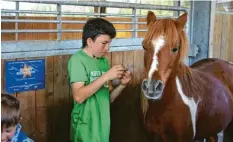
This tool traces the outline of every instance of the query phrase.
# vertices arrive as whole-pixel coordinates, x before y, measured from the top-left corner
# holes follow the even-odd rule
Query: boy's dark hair
[[[91,18],[93,19],[89,19],[86,23],[83,28],[82,41],[82,48],[84,48],[87,44],[87,42],[86,42],[88,38],[91,38],[94,42],[96,38],[100,35],[108,35],[112,38],[114,38],[116,35],[116,31],[113,25],[113,24],[106,20],[101,18]]]
[[[1,129],[6,128],[17,125],[19,121],[20,117],[20,103],[18,99],[10,95],[5,94],[1,94]]]

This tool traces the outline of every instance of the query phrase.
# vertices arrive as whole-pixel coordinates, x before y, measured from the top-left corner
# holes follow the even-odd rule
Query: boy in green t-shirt
[[[82,50],[77,51],[74,55],[71,56],[68,65],[68,69],[74,102],[74,107],[72,111],[71,118],[71,140],[74,142],[109,142],[110,128],[110,102],[113,102],[119,95],[126,86],[130,83],[131,79],[131,73],[125,69],[122,65],[118,65],[114,66],[110,69],[108,62],[108,60],[104,57],[108,52],[111,41],[116,35],[116,31],[113,25],[109,22],[103,19],[99,18],[95,18],[93,19],[89,19],[83,28],[82,43],[83,41]],[[110,81],[114,79],[118,79],[122,80],[120,85],[113,89],[110,82]]]

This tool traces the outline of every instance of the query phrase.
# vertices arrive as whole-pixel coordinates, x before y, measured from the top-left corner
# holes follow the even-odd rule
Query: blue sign
[[[20,92],[24,91],[41,89],[45,88],[45,60],[43,59],[35,59],[35,60],[7,61],[5,63],[5,84],[7,93],[11,93]]]

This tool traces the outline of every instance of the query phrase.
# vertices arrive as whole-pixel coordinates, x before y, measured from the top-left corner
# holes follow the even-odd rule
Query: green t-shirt
[[[110,99],[108,82],[106,82],[95,94],[90,97],[84,102],[81,105],[74,101],[74,107],[72,111],[71,118],[71,138],[73,142],[109,142],[110,126]],[[92,58],[86,54],[83,50],[79,50],[73,55],[71,57],[68,64],[68,70],[70,79],[70,83],[77,82],[85,82],[85,86],[92,82],[99,77],[104,73],[109,70],[109,66],[108,61],[105,57],[97,59]]]

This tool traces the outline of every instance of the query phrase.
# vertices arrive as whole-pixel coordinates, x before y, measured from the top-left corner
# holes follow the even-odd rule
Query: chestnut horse
[[[147,17],[148,30],[142,43],[145,51],[144,57],[145,75],[146,79],[143,80],[141,85],[142,95],[146,101],[144,104],[144,110],[144,122],[147,128],[153,132],[159,135],[163,142],[191,142],[191,141],[207,139],[212,142],[216,142],[218,137],[217,134],[225,130],[232,121],[233,119],[233,64],[229,62],[218,59],[205,59],[201,60],[189,67],[185,65],[183,61],[187,53],[188,43],[184,29],[184,27],[187,21],[187,13],[185,13],[176,19],[157,19],[153,12],[149,11]]]

